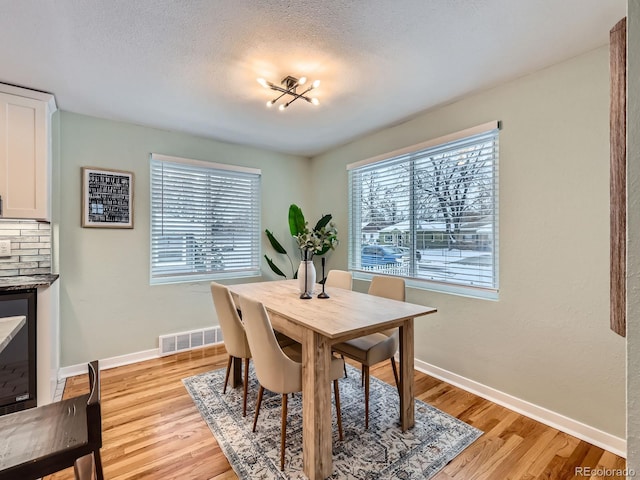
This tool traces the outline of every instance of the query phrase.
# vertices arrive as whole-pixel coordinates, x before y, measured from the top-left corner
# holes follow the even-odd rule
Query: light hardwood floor
[[[204,349],[102,371],[103,448],[102,455],[106,480],[137,479],[225,480],[237,478],[181,382],[182,378],[226,366],[226,355],[222,346]],[[424,374],[416,372],[416,397],[484,431],[484,435],[464,451],[436,476],[434,480],[517,479],[530,480],[539,479],[558,480],[573,479],[610,480],[624,477],[576,476],[576,467],[588,467],[592,469],[625,469],[625,460],[613,454]],[[65,399],[88,391],[87,375],[69,378],[64,393]],[[371,370],[371,374],[392,384],[393,376],[389,361]],[[69,469],[51,476],[47,480],[73,480],[73,470]]]

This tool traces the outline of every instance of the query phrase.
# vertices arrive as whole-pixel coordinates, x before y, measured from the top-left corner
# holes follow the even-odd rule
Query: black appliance
[[[1,415],[37,406],[36,391],[36,289],[0,292],[0,415]],[[22,322],[8,322],[7,317],[25,316],[26,320]]]

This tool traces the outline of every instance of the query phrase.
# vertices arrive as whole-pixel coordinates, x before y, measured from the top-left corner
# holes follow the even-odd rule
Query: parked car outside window
[[[402,263],[402,253],[395,251],[393,247],[387,246],[368,245],[362,247],[361,256],[361,264],[363,267],[380,265],[387,265],[391,264]]]

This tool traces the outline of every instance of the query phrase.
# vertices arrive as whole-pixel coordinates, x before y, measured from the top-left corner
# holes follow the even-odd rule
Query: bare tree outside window
[[[479,145],[460,150],[450,157],[443,154],[428,157],[417,162],[414,181],[418,200],[418,218],[426,222],[435,220],[444,222],[448,249],[467,247],[474,248],[473,244],[464,244],[463,233],[463,225],[480,221],[493,212],[493,148],[489,145]]]

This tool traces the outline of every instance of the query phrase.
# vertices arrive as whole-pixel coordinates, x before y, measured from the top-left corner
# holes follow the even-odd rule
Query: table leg
[[[310,480],[320,480],[330,476],[333,470],[332,461],[332,425],[330,373],[331,347],[327,338],[310,330],[305,330],[302,343],[303,354],[302,391],[303,407],[303,462],[304,472]]]
[[[403,432],[414,426],[415,420],[415,414],[414,407],[415,403],[414,396],[414,319],[407,319],[400,328],[399,334],[400,338],[400,408],[401,426]]]
[[[243,385],[242,372],[242,359],[240,358],[233,357],[232,365],[229,378],[229,385],[234,388]]]

